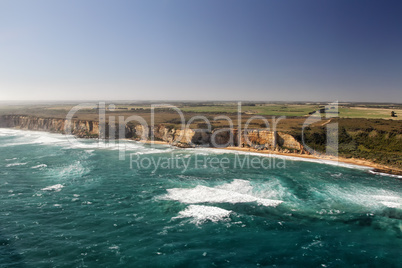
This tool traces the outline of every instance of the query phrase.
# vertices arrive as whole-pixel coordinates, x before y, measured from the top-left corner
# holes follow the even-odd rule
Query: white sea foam
[[[228,183],[221,185],[217,186],[214,188],[225,190],[239,193],[244,194],[248,194],[252,192],[253,188],[250,183],[250,182],[246,180],[236,179],[231,182],[232,183]]]
[[[121,150],[137,152],[139,154],[153,154],[170,152],[177,148],[167,145],[158,145],[151,147],[147,144],[135,141],[127,140],[117,140],[113,142],[98,140],[81,139],[71,135],[65,135],[57,133],[51,133],[39,131],[8,129],[0,129],[0,134],[4,134],[4,136],[12,136],[13,138],[7,143],[1,144],[0,147],[8,147],[13,146],[35,144],[60,146],[65,149],[86,149],[87,152],[91,153],[95,150]]]
[[[389,207],[390,208],[402,208],[402,196],[397,196],[397,194],[395,193],[389,193],[389,195],[385,195],[373,196],[374,199],[378,201],[385,206]]]
[[[36,131],[21,130],[9,129],[5,132],[4,129],[0,129],[0,133],[4,133],[8,133],[6,135],[14,138],[8,143],[0,145],[2,147],[6,147],[22,145],[35,144],[64,144],[68,142],[66,135],[51,133]]]
[[[133,153],[135,155],[146,155],[151,154],[168,153],[172,152],[176,149],[172,148],[169,147],[165,149],[147,148],[142,148],[141,152],[140,150],[139,152],[137,148],[137,152]]]
[[[8,136],[13,136],[17,135],[15,130],[14,129],[4,128],[0,128],[0,136],[5,136],[10,137]]]
[[[193,218],[192,222],[196,224],[200,224],[205,222],[208,221],[216,222],[224,220],[228,220],[228,218],[232,212],[232,211],[216,207],[200,205],[191,205],[184,210],[179,212],[179,216],[173,218],[171,219],[184,218]]]
[[[10,167],[17,166],[25,165],[28,163],[10,163],[12,164],[7,164],[6,167]]]
[[[233,182],[215,187],[210,187],[199,185],[194,188],[175,188],[167,190],[168,194],[164,196],[165,199],[176,200],[180,202],[189,204],[206,203],[244,203],[255,202],[264,206],[277,206],[284,201],[263,198],[257,196],[252,193],[252,187],[248,181],[242,180],[234,180]]]
[[[41,132],[41,134],[39,137],[35,137],[35,143],[44,144],[55,144],[62,143],[66,142],[66,141],[65,137],[61,136],[60,134],[56,134],[46,133]]]
[[[61,167],[55,170],[51,170],[50,172],[56,172],[58,177],[62,178],[71,177],[78,178],[76,177],[81,177],[89,172],[90,172],[90,168],[87,167],[82,164],[82,163],[83,162],[78,160],[71,164],[70,165]]]
[[[61,191],[61,190],[64,186],[61,184],[57,184],[55,185],[49,186],[41,189],[41,190],[46,191],[53,191],[57,192]]]
[[[356,186],[351,186],[346,188],[342,188],[335,185],[326,187],[325,193],[327,200],[332,200],[337,202],[341,201],[341,203],[349,205],[350,204],[358,205],[364,207],[372,209],[379,209],[383,206],[392,207],[390,208],[402,207],[402,196],[396,192],[389,190],[380,189],[372,187]]]
[[[376,175],[385,176],[396,178],[402,179],[402,176],[400,175],[395,175],[386,173],[378,172],[371,170],[369,170],[369,172]]]
[[[46,167],[48,166],[45,164],[39,164],[39,165],[31,167],[32,168],[34,169]]]
[[[88,142],[87,140],[80,139],[76,139],[77,142],[74,142],[66,145],[67,148],[71,148],[76,149],[76,148],[83,149],[89,149],[112,150],[122,150],[130,152],[134,151],[137,154],[147,154],[164,153],[172,151],[174,147],[167,145],[158,145],[154,147],[151,147],[147,144],[136,141],[126,140],[117,140],[114,142],[104,142],[101,140],[92,141]]]
[[[381,204],[390,208],[398,208],[402,207],[402,204],[400,203],[392,202],[382,201]]]
[[[377,200],[382,200],[397,201],[399,200],[402,201],[402,198],[398,197],[399,196],[387,195],[376,195],[372,196],[372,197]]]
[[[9,159],[5,159],[5,161],[12,161],[18,159],[16,158],[13,158]]]

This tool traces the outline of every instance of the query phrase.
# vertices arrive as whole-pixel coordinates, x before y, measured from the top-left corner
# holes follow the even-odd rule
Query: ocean
[[[0,267],[349,267],[353,266],[402,267],[402,180],[396,178],[371,174],[367,168],[321,161],[202,148],[184,149],[163,145],[154,146],[133,141],[122,141],[118,144],[99,144],[97,140],[83,139],[71,144],[71,137],[43,132],[0,129]]]

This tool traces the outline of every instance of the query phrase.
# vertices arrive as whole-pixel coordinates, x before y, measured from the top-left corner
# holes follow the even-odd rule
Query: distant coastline
[[[237,151],[264,154],[280,155],[301,158],[334,161],[371,168],[373,173],[381,175],[382,173],[400,177],[402,174],[402,170],[398,168],[380,164],[374,162],[366,159],[340,157],[336,158],[323,155],[312,155],[305,151],[302,144],[291,135],[280,132],[276,133],[262,130],[258,132],[251,132],[247,134],[249,139],[256,144],[254,148],[249,146],[241,147],[222,147],[216,148],[231,151]],[[5,115],[0,118],[0,127],[27,130],[36,130],[49,132],[64,133],[66,121],[65,119],[51,118],[46,118],[23,115]],[[159,124],[153,131],[154,137],[156,140],[152,143],[159,144],[168,144],[184,148],[193,147],[199,147],[192,145],[200,141],[207,143],[211,134],[198,132],[191,129],[186,130],[174,129]],[[98,121],[92,120],[87,120],[73,119],[71,123],[71,134],[81,138],[99,138],[101,131]],[[140,126],[126,126],[126,139],[151,143],[150,138],[150,129],[145,129]],[[229,132],[223,132],[216,136],[220,139],[220,144],[226,144],[228,140]],[[273,139],[281,139],[282,143],[274,148],[270,146],[264,146],[264,144],[272,144]],[[216,147],[203,145],[202,147],[214,148]],[[106,129],[110,128],[106,125]]]

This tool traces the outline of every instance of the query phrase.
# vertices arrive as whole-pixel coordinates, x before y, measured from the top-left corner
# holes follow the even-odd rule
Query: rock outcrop
[[[0,127],[12,128],[32,130],[54,132],[61,133],[65,134],[65,127],[70,125],[71,129],[71,134],[75,135],[79,137],[98,137],[102,131],[99,127],[99,122],[95,121],[81,120],[74,120],[74,119],[70,121],[65,119],[49,118],[42,118],[29,116],[13,115],[7,115],[0,117]]]

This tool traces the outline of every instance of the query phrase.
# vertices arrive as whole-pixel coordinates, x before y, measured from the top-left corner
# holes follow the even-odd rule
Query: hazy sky
[[[261,101],[288,100],[402,102],[402,1],[336,0],[318,0],[314,1],[296,0],[148,0],[141,1],[58,0],[0,0],[0,100],[235,100],[257,100]]]

